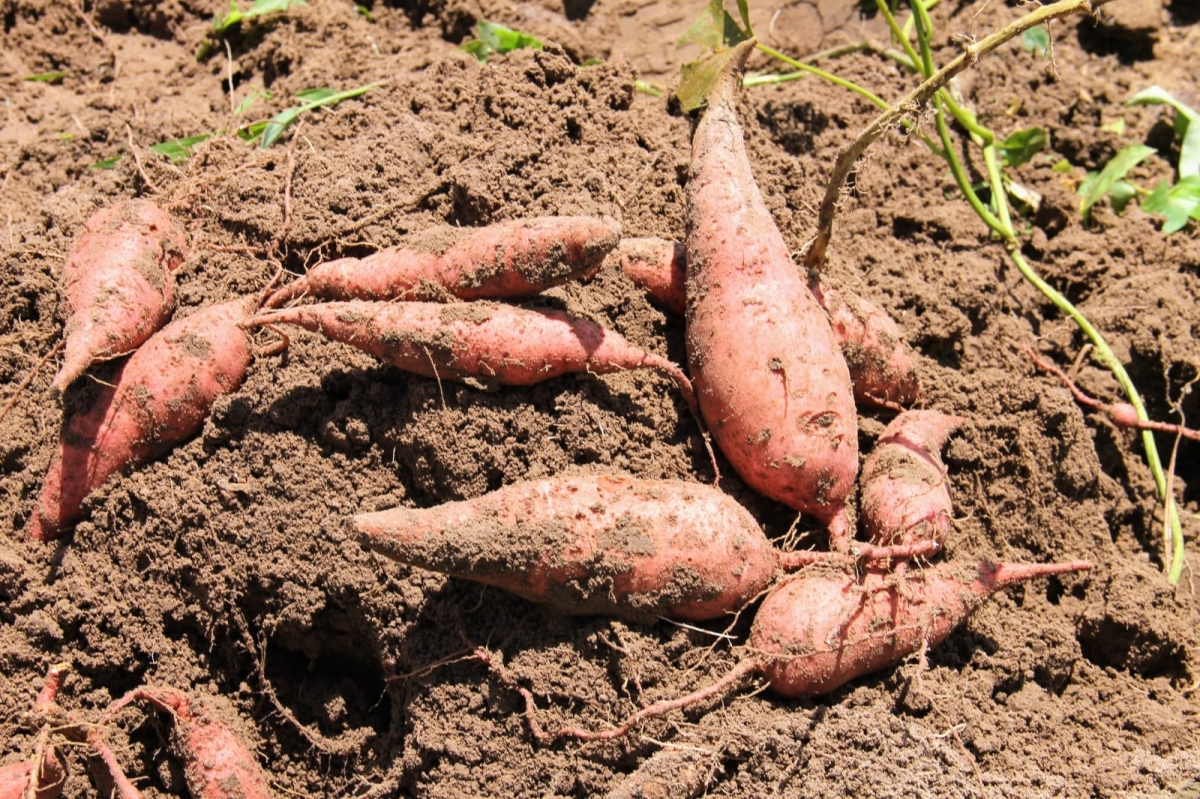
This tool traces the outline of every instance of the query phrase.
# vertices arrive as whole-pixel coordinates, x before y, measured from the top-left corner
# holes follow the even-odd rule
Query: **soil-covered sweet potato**
[[[182,264],[187,244],[185,235],[167,212],[148,200],[129,200],[102,209],[87,220],[65,261],[59,281],[66,315],[64,362],[53,382],[54,388],[62,392],[94,363],[127,354],[142,344],[169,319],[175,306],[174,271]]]
[[[700,409],[716,443],[745,482],[763,494],[816,517],[830,528],[830,537],[840,549],[849,544],[845,503],[857,474],[857,420],[850,375],[824,311],[811,294],[791,258],[789,249],[766,205],[752,175],[735,106],[745,59],[754,41],[739,45],[709,100],[693,137],[691,169],[687,187],[687,351]]]
[[[491,299],[525,299],[566,281],[592,276],[620,239],[620,226],[613,221],[584,217],[537,217],[474,229],[445,227],[424,231],[402,246],[386,249],[364,258],[345,258],[317,265],[300,278],[272,294],[265,306],[276,307],[306,295],[331,300],[405,300],[449,297],[464,300]]]
[[[60,440],[43,483],[41,496],[24,529],[27,539],[52,541],[80,517],[82,503],[89,493],[123,469],[161,455],[198,432],[217,397],[239,388],[253,355],[249,334],[237,324],[251,312],[259,297],[254,296],[215,305],[174,322],[155,334],[125,363],[89,407],[65,420]]]

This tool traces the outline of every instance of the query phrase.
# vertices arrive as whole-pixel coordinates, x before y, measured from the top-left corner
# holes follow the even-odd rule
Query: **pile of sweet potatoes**
[[[445,230],[363,259],[332,260],[276,291],[230,299],[173,320],[175,275],[186,257],[187,239],[168,214],[145,200],[104,208],[85,225],[62,271],[67,357],[53,386],[65,392],[97,362],[128,356],[92,401],[69,416],[24,531],[30,540],[53,541],[84,515],[87,496],[114,475],[164,454],[197,433],[218,397],[238,390],[257,354],[251,337],[259,330],[298,326],[372,354],[394,367],[437,381],[451,380],[482,388],[528,385],[567,374],[651,369],[668,378],[730,466],[748,487],[821,523],[829,533],[827,552],[787,552],[769,540],[753,516],[717,485],[590,474],[513,485],[476,499],[423,509],[402,508],[352,516],[346,524],[365,546],[400,562],[492,585],[567,614],[600,614],[650,622],[662,617],[692,622],[716,619],[757,606],[744,657],[721,681],[694,694],[651,706],[607,731],[532,729],[537,737],[613,738],[640,722],[759,676],[778,694],[791,697],[825,693],[940,642],[995,591],[1025,579],[1091,568],[1085,561],[1045,565],[936,562],[952,529],[953,505],[941,448],[966,420],[931,410],[906,410],[921,400],[915,358],[888,314],[820,275],[799,271],[752,175],[735,106],[750,42],[735,50],[695,129],[684,242],[622,238],[615,222],[578,217],[543,217],[469,231]],[[566,280],[590,278],[604,262],[618,268],[686,323],[687,370],[591,321],[558,311],[513,305]],[[141,688],[110,705],[101,722],[138,701],[170,714],[193,796],[270,795],[254,754],[188,696],[171,688]],[[30,760],[0,772],[0,795],[53,796],[63,768],[49,742]],[[858,408],[898,411],[860,468]],[[63,716],[53,703],[53,688],[37,711],[105,757],[97,726]],[[137,795],[115,766],[109,766],[121,795]]]

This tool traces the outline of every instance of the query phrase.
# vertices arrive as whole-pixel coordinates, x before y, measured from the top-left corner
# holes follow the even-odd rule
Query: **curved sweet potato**
[[[397,303],[355,301],[291,307],[257,315],[245,321],[246,326],[293,324],[356,347],[400,368],[426,377],[476,383],[527,386],[569,373],[586,372],[602,375],[637,368],[655,369],[670,378],[681,390],[690,407],[695,407],[692,385],[680,368],[665,358],[637,348],[621,336],[590,321],[552,310],[529,310],[501,304],[482,303]]]
[[[862,471],[860,503],[863,526],[871,543],[882,546],[910,544],[918,540],[932,540],[942,547],[951,521],[953,508],[945,466],[939,454],[949,436],[965,422],[964,418],[929,410],[903,412],[888,425],[878,440]]]
[[[503,223],[479,229],[445,227],[422,232],[402,247],[387,249],[361,259],[348,258],[317,265],[299,279],[275,292],[264,305],[270,309],[305,295],[337,300],[441,299],[447,295],[461,300],[529,298],[554,285],[595,274],[603,259],[617,244],[621,235],[618,223],[587,217],[542,217]]]
[[[196,799],[268,799],[274,795],[256,757],[208,704],[212,699],[195,702],[180,690],[168,687],[144,687],[135,689],[111,705],[105,713],[105,720],[133,701],[143,701],[171,714],[174,722],[171,738],[172,752],[184,762],[184,773],[190,794]]]
[[[94,363],[123,355],[136,349],[168,320],[175,304],[173,271],[183,262],[187,237],[166,212],[148,200],[132,200],[102,209],[87,220],[63,266],[59,282],[67,316],[63,366],[53,380],[53,388],[62,392]]]
[[[496,586],[569,615],[600,614],[642,619],[664,616],[684,620],[712,619],[738,610],[769,586],[779,567],[779,557],[749,512],[726,494],[708,485],[672,481],[586,475],[512,485],[475,499],[418,510],[402,508],[353,516],[348,525],[369,547],[403,563]]]
[[[920,388],[912,353],[894,320],[881,308],[813,272],[809,278],[809,289],[820,305],[825,309],[850,371],[857,404],[895,409],[915,403],[920,398]]]
[[[252,356],[250,337],[238,324],[252,311],[258,297],[247,297],[212,306],[173,323],[151,337],[117,372],[112,384],[99,393],[91,407],[65,421],[60,441],[46,476],[40,500],[24,529],[27,539],[51,541],[79,517],[82,503],[88,494],[122,469],[158,456],[195,434],[201,427],[217,397],[240,387]]]
[[[763,494],[816,517],[829,527],[831,540],[841,550],[850,543],[845,504],[857,472],[857,419],[849,371],[839,351],[827,317],[805,285],[753,178],[735,106],[746,56],[754,46],[753,40],[739,46],[709,99],[693,139],[691,173],[687,188],[687,350],[701,412],[720,448],[745,482]]]
[[[804,572],[772,591],[758,609],[748,642],[772,690],[784,696],[797,697],[828,693],[855,678],[897,664],[924,646],[936,646],[997,590],[1037,577],[1089,569],[1087,561],[1055,564],[981,564],[976,567],[948,562],[898,576],[881,569],[869,569],[859,578],[850,573],[818,569]]]

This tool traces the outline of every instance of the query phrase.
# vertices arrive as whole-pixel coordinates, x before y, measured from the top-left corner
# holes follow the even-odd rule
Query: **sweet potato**
[[[857,421],[850,376],[827,317],[808,290],[754,180],[735,108],[745,59],[755,42],[739,44],[713,92],[693,138],[691,172],[687,187],[687,350],[701,413],[720,449],[748,486],[799,511],[812,514],[829,527],[831,540],[845,546],[849,539],[845,502],[857,474]]]
[[[479,229],[436,228],[411,238],[405,246],[384,250],[362,259],[346,258],[317,265],[299,279],[275,292],[265,304],[270,309],[305,295],[336,300],[442,299],[447,296],[462,300],[527,298],[555,285],[595,274],[606,254],[618,245],[621,230],[615,222],[587,217],[543,217],[509,222]]]
[[[532,735],[545,744],[566,736],[590,741],[620,738],[642,722],[726,693],[752,676],[761,675],[775,694],[795,698],[829,693],[857,677],[895,665],[925,647],[936,646],[997,591],[1032,578],[1091,569],[1087,561],[1052,564],[983,563],[976,567],[945,563],[900,577],[875,567],[862,574],[823,566],[803,571],[774,588],[757,611],[748,642],[748,655],[716,682],[689,694],[641,708],[615,727],[601,731],[567,727],[548,734],[538,723],[532,694],[526,689],[513,685],[523,695]],[[475,656],[496,670],[491,654],[480,649]]]
[[[585,475],[511,485],[476,499],[417,510],[401,508],[353,516],[348,525],[369,547],[403,563],[496,586],[569,615],[599,614],[648,619],[661,615],[683,620],[711,619],[738,610],[768,586],[779,568],[778,556],[749,512],[720,490],[703,484],[609,476]]]
[[[141,687],[133,690],[112,704],[105,712],[104,721],[108,721],[122,708],[135,701],[142,701],[171,714],[174,724],[171,736],[171,751],[184,762],[184,777],[193,799],[267,799],[273,795],[266,777],[257,759],[228,724],[223,721],[209,704],[212,700],[195,701],[178,689],[167,687]]]
[[[915,403],[920,397],[920,388],[912,353],[894,320],[881,308],[813,272],[809,278],[809,290],[828,315],[836,338],[849,368],[856,402],[861,406],[873,406],[897,409]]]
[[[173,271],[185,260],[186,236],[165,211],[148,200],[131,200],[104,209],[93,215],[77,238],[63,266],[59,284],[66,314],[64,362],[52,385],[61,393],[94,363],[134,351],[168,320],[175,304]]]
[[[216,305],[174,322],[150,338],[118,371],[111,384],[100,392],[91,406],[65,421],[61,438],[45,479],[41,497],[24,530],[28,539],[47,541],[55,539],[80,516],[82,502],[88,494],[120,470],[159,456],[198,432],[217,397],[239,388],[252,356],[249,334],[237,324],[252,311],[259,298],[247,297]]]
[[[516,484],[477,498],[424,509],[399,508],[353,516],[347,525],[370,548],[402,563],[498,587],[568,615],[611,615],[643,620],[661,616],[692,621],[716,618],[739,610],[766,588],[778,573],[825,561],[878,560],[933,552],[933,545],[919,544],[914,551],[865,546],[851,555],[808,551],[782,552],[771,545],[751,514],[731,497],[712,486],[680,481],[643,479],[609,475],[582,475]]]
[[[884,431],[862,469],[860,500],[863,526],[871,542],[878,545],[908,544],[918,540],[931,540],[942,546],[949,528],[953,509],[946,470],[939,453],[949,436],[964,423],[965,419],[930,410],[902,412]]]
[[[683,317],[686,312],[686,247],[678,242],[656,238],[627,238],[621,240],[617,248],[605,260],[605,264],[611,265],[623,272],[638,287],[647,293],[651,301],[677,316]]]
[[[897,664],[924,646],[936,646],[998,590],[1037,577],[1090,569],[1090,562],[1069,562],[1057,564],[1028,564],[984,563],[975,568],[951,562],[909,572],[901,578],[880,569],[868,569],[862,576],[818,569],[802,574],[774,590],[759,607],[748,641],[772,690],[788,698],[828,693],[857,677]]]
[[[690,407],[694,408],[693,386],[681,369],[666,359],[633,346],[621,336],[590,321],[553,310],[530,310],[493,303],[394,303],[355,301],[293,307],[256,315],[245,322],[247,326],[287,324],[296,325],[358,348],[404,370],[430,378],[456,380],[473,384],[530,385],[573,372],[604,374],[639,368],[655,369],[671,379],[680,389]]]
[[[33,759],[19,762],[0,768],[0,799],[26,799],[29,795],[35,799],[55,799],[61,795],[66,774],[52,747],[48,747],[40,763]]]

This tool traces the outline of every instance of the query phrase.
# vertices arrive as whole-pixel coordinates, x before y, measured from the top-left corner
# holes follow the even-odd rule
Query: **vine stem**
[[[818,270],[823,266],[839,198],[848,175],[869,146],[896,121],[928,102],[937,91],[983,56],[1027,30],[1050,20],[1078,13],[1091,13],[1114,0],[1061,0],[1055,3],[1040,7],[979,41],[964,47],[962,53],[924,81],[906,97],[873,120],[852,143],[842,150],[836,163],[818,213],[818,231],[806,248],[805,267]]]

